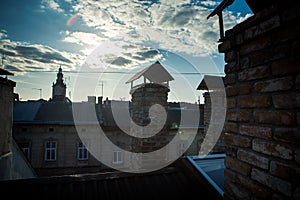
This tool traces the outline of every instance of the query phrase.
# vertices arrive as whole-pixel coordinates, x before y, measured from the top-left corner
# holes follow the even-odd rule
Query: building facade
[[[63,74],[60,67],[57,76],[57,80],[53,87],[52,99],[48,101],[43,100],[33,101],[14,101],[14,112],[13,135],[17,143],[28,159],[39,176],[47,176],[69,174],[109,171],[114,170],[114,168],[108,167],[105,162],[116,168],[125,170],[131,167],[130,158],[125,157],[124,150],[132,151],[132,140],[128,138],[127,132],[121,129],[114,119],[112,108],[112,104],[117,109],[116,113],[128,113],[131,106],[132,102],[119,101],[107,99],[103,101],[102,97],[98,97],[98,103],[95,97],[89,96],[87,102],[72,102],[66,98],[64,90]],[[185,127],[184,131],[181,128],[181,134],[184,135],[190,131],[197,131],[197,135],[192,145],[187,149],[187,143],[183,140],[170,149],[167,154],[177,154],[177,156],[192,155],[197,155],[200,147],[201,140],[203,140],[203,127],[200,125],[196,127]],[[180,113],[182,110],[175,109],[174,104],[167,105],[168,116],[166,130],[171,139],[180,130],[173,124],[180,124]],[[116,148],[109,147],[106,142],[98,137],[99,131],[103,131],[109,140],[116,144]],[[124,116],[120,123],[126,129],[130,130],[130,120]],[[79,109],[79,119],[74,120],[73,112],[75,108]],[[96,120],[91,117],[94,112],[97,118]],[[57,86],[60,90],[55,90]]]

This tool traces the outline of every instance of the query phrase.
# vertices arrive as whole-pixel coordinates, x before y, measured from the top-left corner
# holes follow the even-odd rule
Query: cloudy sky
[[[42,97],[47,100],[51,97],[52,84],[55,80],[59,65],[63,69],[65,80],[68,87],[67,94],[73,101],[85,101],[88,96],[102,96],[115,99],[130,100],[130,85],[124,84],[129,78],[142,69],[159,60],[175,79],[171,84],[170,101],[186,101],[195,102],[201,94],[196,89],[204,74],[210,74],[223,75],[223,55],[218,53],[217,48],[219,37],[219,30],[218,17],[215,16],[207,20],[207,17],[220,2],[220,0],[126,0],[118,1],[96,0],[11,0],[3,2],[0,8],[0,41],[1,67],[15,74],[10,78],[17,83],[15,90],[23,100],[40,99],[40,88]],[[243,0],[236,0],[233,4],[223,11],[225,30],[253,15]]]

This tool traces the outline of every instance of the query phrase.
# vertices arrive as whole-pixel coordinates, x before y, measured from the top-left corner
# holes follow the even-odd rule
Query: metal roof
[[[0,75],[14,75],[14,74],[8,71],[1,68],[0,69]]]
[[[23,121],[23,122],[27,121],[29,122],[33,121],[36,115],[39,110],[40,106],[42,105],[43,101],[16,101],[14,102],[13,115],[13,121],[16,122]]]
[[[208,75],[204,75],[203,79],[202,80],[197,88],[197,90],[215,90],[224,88],[224,77],[218,76]]]
[[[145,68],[136,74],[125,83],[129,83],[134,81],[138,79],[142,76],[143,76],[153,83],[161,83],[169,81],[174,80],[174,79],[169,73],[161,64],[159,61],[156,61],[155,63]]]
[[[142,200],[163,199],[185,199],[193,197],[205,197],[209,199],[222,199],[218,193],[211,188],[209,184],[185,158],[180,158],[173,164],[162,169],[156,171],[145,173],[127,173],[118,171],[112,172],[95,173],[87,174],[78,174],[62,176],[44,177],[40,178],[4,181],[0,181],[0,190],[2,195],[9,195],[11,199],[22,196],[29,199],[88,199],[124,200],[128,199],[132,200],[144,199]]]

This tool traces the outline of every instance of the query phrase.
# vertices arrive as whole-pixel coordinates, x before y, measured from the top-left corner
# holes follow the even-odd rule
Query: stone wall
[[[282,1],[276,6],[271,6],[267,9],[263,10],[226,32],[225,38],[219,46],[219,51],[225,54],[225,70],[226,76],[224,81],[226,86],[227,100],[227,112],[225,128],[226,132],[225,141],[227,146],[225,164],[225,199],[300,199],[300,127],[300,65],[300,40],[300,28],[299,24],[300,18],[300,9],[299,4],[291,1]]]

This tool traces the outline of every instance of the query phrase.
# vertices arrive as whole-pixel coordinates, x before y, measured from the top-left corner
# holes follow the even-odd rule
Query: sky
[[[9,78],[16,82],[15,93],[19,94],[21,100],[36,100],[41,97],[47,101],[52,95],[52,84],[56,79],[56,75],[61,65],[67,87],[67,95],[73,102],[86,101],[88,96],[102,96],[118,100],[130,100],[130,84],[125,84],[134,74],[158,60],[174,78],[170,83],[170,90],[168,101],[185,102],[195,102],[199,99],[203,100],[201,91],[196,90],[205,74],[224,76],[224,64],[223,54],[218,53],[219,25],[217,16],[206,18],[221,1],[217,0],[117,0],[113,1],[103,0],[28,0],[24,1],[16,0],[1,2],[0,13],[0,41],[1,67],[13,73]],[[244,0],[235,0],[235,2],[223,11],[224,29],[227,30],[251,16],[251,12]]]

